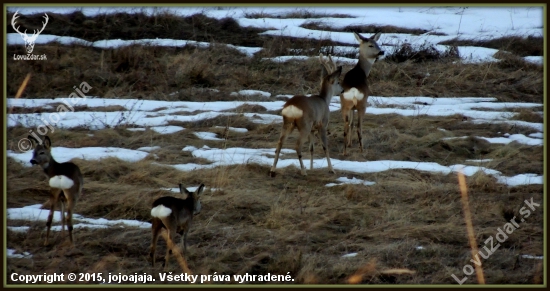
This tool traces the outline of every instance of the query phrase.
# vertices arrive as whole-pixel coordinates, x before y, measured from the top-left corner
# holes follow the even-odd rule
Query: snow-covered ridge
[[[352,33],[308,29],[300,27],[312,21],[318,22],[324,26],[339,29],[349,26],[386,25],[421,29],[429,32],[421,35],[414,35],[406,33],[384,33],[379,42],[386,51],[397,45],[407,43],[413,46],[433,45],[437,49],[444,52],[448,47],[438,43],[453,39],[472,39],[479,40],[496,38],[506,36],[543,36],[543,15],[541,6],[525,7],[370,7],[366,6],[354,7],[308,7],[304,9],[310,13],[327,16],[318,18],[281,18],[281,16],[303,11],[304,7],[194,7],[174,6],[167,7],[9,7],[8,11],[27,15],[50,12],[65,14],[80,11],[87,16],[124,12],[131,13],[143,13],[147,15],[159,15],[165,13],[181,16],[189,16],[199,13],[218,19],[229,17],[234,18],[241,26],[265,29],[262,35],[283,36],[299,38],[324,39],[356,47],[356,41]],[[126,40],[114,39],[91,42],[73,37],[43,34],[35,40],[38,45],[54,41],[67,45],[74,44],[103,48],[113,48],[135,44],[176,47],[188,45],[200,47],[208,47],[210,43],[179,39],[148,39]],[[464,62],[489,62],[498,61],[492,56],[498,51],[490,48],[463,46],[458,46],[458,52]],[[245,47],[226,44],[226,46],[233,48],[248,56],[252,56],[263,48],[257,47]],[[23,45],[24,41],[17,33],[8,33],[7,38],[8,45]],[[271,60],[282,63],[291,59],[307,59],[312,56],[279,56]],[[542,56],[529,56],[524,60],[542,65]],[[246,18],[255,13],[269,16],[262,18]],[[349,15],[349,18],[330,17],[335,14]],[[341,59],[346,63],[351,60]]]

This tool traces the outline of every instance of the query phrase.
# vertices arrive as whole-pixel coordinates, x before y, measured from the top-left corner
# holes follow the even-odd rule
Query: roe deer
[[[165,196],[157,199],[153,202],[151,211],[152,221],[152,243],[150,249],[150,255],[153,268],[155,264],[155,251],[158,238],[160,232],[164,227],[167,232],[167,236],[175,246],[174,240],[176,232],[182,235],[181,240],[184,246],[184,253],[187,247],[186,238],[192,222],[193,216],[200,213],[201,209],[200,197],[205,185],[201,184],[194,193],[190,192],[180,183],[179,185],[180,193],[186,195],[185,199],[176,198],[171,196]],[[172,250],[167,247],[164,264],[165,268]]]
[[[78,166],[71,162],[60,163],[56,162],[51,153],[51,141],[49,137],[45,135],[44,144],[39,143],[33,136],[29,135],[28,139],[34,142],[33,158],[29,161],[33,165],[40,165],[44,171],[47,178],[49,178],[50,192],[49,202],[50,204],[50,212],[47,221],[47,231],[44,245],[48,245],[48,241],[53,217],[56,204],[60,202],[61,210],[62,233],[64,234],[65,226],[65,206],[67,211],[67,217],[66,217],[71,245],[74,245],[72,217],[73,209],[75,204],[82,192],[83,182],[83,177]]]
[[[301,150],[305,137],[308,136],[311,157],[310,164],[310,170],[313,169],[313,135],[312,130],[316,130],[319,134],[326,157],[329,170],[334,173],[329,156],[327,142],[327,129],[330,112],[329,105],[332,97],[342,91],[339,80],[342,69],[341,65],[335,72],[329,73],[327,68],[323,63],[321,54],[323,80],[321,86],[321,91],[319,95],[313,95],[309,97],[301,95],[297,95],[288,100],[284,105],[282,110],[283,122],[283,128],[277,146],[273,165],[270,171],[270,175],[274,177],[277,164],[281,148],[287,136],[296,128],[299,130],[299,137],[295,147],[301,167],[301,175],[307,175],[303,164]]]
[[[370,93],[367,78],[369,76],[372,66],[379,56],[385,55],[377,43],[380,37],[381,33],[377,33],[370,38],[366,38],[354,32],[355,37],[359,43],[359,60],[355,67],[346,73],[342,82],[343,91],[340,95],[341,109],[345,123],[344,128],[344,155],[347,155],[347,147],[351,147],[351,127],[354,117],[354,111],[357,110],[358,119],[357,120],[357,132],[359,143],[360,151],[363,152],[362,134],[362,120],[365,114],[367,105],[367,100]]]

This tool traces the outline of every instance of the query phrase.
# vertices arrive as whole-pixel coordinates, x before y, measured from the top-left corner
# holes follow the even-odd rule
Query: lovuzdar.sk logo
[[[33,55],[32,53],[34,49],[35,43],[37,38],[42,32],[45,28],[49,20],[49,18],[47,14],[44,15],[45,22],[42,22],[43,25],[41,29],[35,29],[30,37],[27,33],[27,29],[23,32],[20,31],[20,25],[16,27],[16,20],[19,18],[18,11],[16,11],[12,18],[12,22],[11,23],[14,30],[21,36],[25,43],[25,47],[28,55],[14,55],[14,60],[47,60],[46,55]]]

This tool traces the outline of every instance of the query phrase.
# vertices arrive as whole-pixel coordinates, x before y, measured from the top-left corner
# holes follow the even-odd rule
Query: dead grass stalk
[[[464,174],[459,170],[458,175],[459,186],[461,191],[461,198],[466,225],[468,237],[471,249],[472,259],[476,260],[475,257],[478,253],[477,243],[475,237],[472,221],[471,213],[470,211],[467,191],[467,187]],[[483,270],[481,264],[474,264],[478,282],[480,284],[485,284],[485,278],[484,280]]]
[[[187,262],[182,254],[181,249],[175,244],[173,242],[168,236],[167,232],[164,229],[161,233],[162,236],[165,240],[168,248],[172,250],[172,254],[176,257],[177,261],[181,268],[183,272],[188,273],[186,274],[192,275],[192,273],[188,266]],[[169,262],[165,262],[166,265]]]
[[[32,74],[28,73],[22,83],[17,92],[15,96],[15,100],[16,99],[20,98],[23,92],[27,86],[28,83],[30,79],[31,75]],[[11,114],[13,107],[13,105],[10,109],[9,113]]]

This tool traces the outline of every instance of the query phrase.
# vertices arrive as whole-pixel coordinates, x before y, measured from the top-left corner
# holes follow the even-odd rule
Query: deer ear
[[[381,32],[376,33],[373,37],[372,35],[371,39],[373,39],[374,41],[378,41],[381,35]]]
[[[45,136],[44,144],[46,148],[50,148],[51,146],[51,141],[49,137],[47,136]]]
[[[322,64],[322,68],[321,77],[322,79],[326,77],[328,75],[329,75],[328,71],[327,71],[325,66],[323,65]]]
[[[342,70],[342,66],[339,66],[336,71],[333,72],[330,76],[330,80],[332,81],[336,80],[340,77]]]
[[[363,37],[357,33],[355,32],[354,31],[354,35],[356,39],[359,43],[362,43],[363,41]]]
[[[328,75],[329,75],[328,70],[327,72],[326,67],[323,61],[323,55],[321,52],[319,55],[319,59],[322,69],[321,76],[321,80]]]
[[[180,183],[179,186],[180,193],[185,197],[182,199],[187,199],[191,193]]]
[[[336,75],[337,78],[340,77],[340,76],[342,72],[342,66],[339,66],[337,70],[336,71],[337,74]]]
[[[195,194],[195,197],[197,197],[202,194],[203,191],[205,186],[204,184],[201,184],[197,189],[194,194]]]
[[[38,142],[33,136],[29,135],[27,138],[31,141],[33,147],[37,147],[35,146],[39,143]]]

